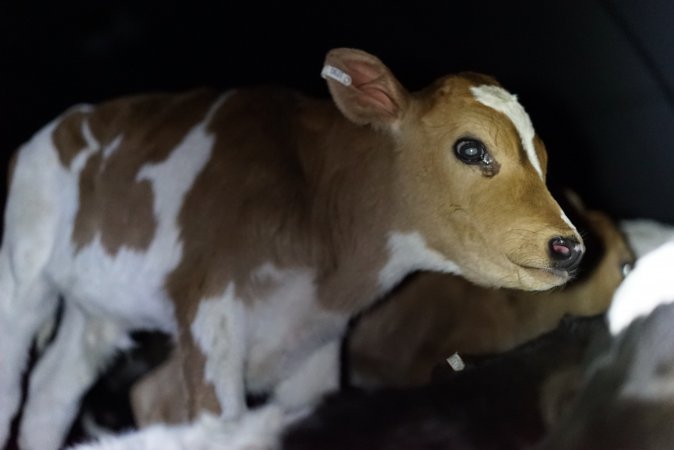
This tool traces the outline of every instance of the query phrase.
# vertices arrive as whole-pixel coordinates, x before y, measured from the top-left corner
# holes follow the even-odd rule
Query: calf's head
[[[444,77],[422,91],[409,94],[379,59],[360,50],[336,49],[328,52],[323,73],[336,105],[346,118],[357,124],[367,126],[388,139],[391,148],[375,150],[390,152],[393,169],[393,231],[420,233],[426,248],[456,266],[455,271],[479,285],[543,290],[562,284],[572,275],[584,251],[582,239],[547,189],[545,183],[547,157],[544,145],[537,136],[523,107],[492,78],[477,74],[461,74]]]

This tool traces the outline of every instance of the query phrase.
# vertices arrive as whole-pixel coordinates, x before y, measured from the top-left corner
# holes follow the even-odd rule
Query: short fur
[[[328,79],[333,101],[314,100],[289,90],[262,88],[220,94],[206,90],[177,95],[161,94],[131,97],[70,110],[43,129],[19,150],[10,186],[0,266],[0,443],[5,441],[20,398],[20,378],[30,343],[40,326],[53,315],[59,295],[66,301],[62,326],[32,374],[19,439],[23,449],[57,449],[76,410],[78,399],[118,348],[127,347],[129,329],[154,328],[172,334],[176,342],[173,388],[190,420],[209,410],[231,420],[244,411],[245,389],[268,392],[286,409],[303,408],[337,385],[337,344],[350,317],[375,301],[410,272],[421,269],[460,273],[478,284],[538,290],[564,284],[571,274],[558,268],[548,251],[548,241],[559,236],[581,241],[533,167],[521,158],[521,138],[507,116],[477,101],[470,92],[475,76],[448,75],[421,92],[409,94],[379,59],[356,49],[336,49],[327,54],[326,63],[348,73],[353,81],[349,87]],[[500,168],[497,176],[485,177],[479,168],[461,163],[451,149],[458,138],[467,137],[481,139]],[[545,154],[541,140],[535,139],[536,151]]]

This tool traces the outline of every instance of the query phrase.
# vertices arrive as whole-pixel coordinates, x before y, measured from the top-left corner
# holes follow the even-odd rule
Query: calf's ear
[[[327,81],[330,92],[336,105],[345,117],[356,124],[363,125],[368,124],[388,128],[396,127],[403,116],[409,104],[409,94],[403,87],[388,68],[376,57],[361,50],[345,48],[332,49],[327,53],[322,75]]]

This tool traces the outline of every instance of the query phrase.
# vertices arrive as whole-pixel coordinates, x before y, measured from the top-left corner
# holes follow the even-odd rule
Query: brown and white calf
[[[59,333],[32,373],[19,438],[22,449],[57,449],[75,411],[78,399],[114,351],[128,345],[127,330],[152,327],[174,335],[179,366],[177,385],[186,395],[185,413],[191,418],[208,409],[231,419],[244,410],[244,391],[272,393],[272,398],[286,409],[305,405],[337,384],[337,347],[349,318],[384,294],[411,271],[426,270],[457,273],[481,285],[543,290],[566,283],[584,250],[580,237],[545,187],[546,152],[521,104],[489,77],[472,74],[446,76],[420,92],[408,93],[379,59],[361,50],[338,49],[328,52],[323,72],[334,102],[311,99],[291,91],[266,88],[233,91],[222,95],[206,90],[177,95],[145,95],[72,108],[40,131],[18,151],[12,173],[0,262],[0,440],[4,442],[20,399],[20,379],[33,335],[54,312],[59,295],[66,301]]]

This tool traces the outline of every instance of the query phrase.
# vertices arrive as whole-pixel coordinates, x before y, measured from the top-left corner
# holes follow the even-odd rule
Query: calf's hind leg
[[[4,445],[8,437],[11,421],[19,406],[21,395],[21,377],[27,362],[31,342],[40,326],[54,314],[58,301],[58,294],[43,272],[51,255],[58,218],[55,208],[60,202],[59,196],[63,189],[55,175],[59,162],[55,153],[44,148],[49,145],[51,129],[47,127],[20,151],[16,159],[15,169],[12,175],[5,214],[5,225],[2,248],[0,252],[0,448]]]
[[[75,305],[66,303],[63,318],[54,341],[38,362],[30,379],[28,395],[20,430],[19,441],[21,448],[27,450],[48,450],[60,448],[78,410],[80,398],[92,384],[105,363],[112,355],[115,349],[122,347],[127,339],[125,331],[112,322],[90,317]]]
[[[36,333],[40,326],[53,314],[58,303],[57,297],[48,284],[43,280],[36,280],[27,286],[18,285],[10,272],[8,258],[4,251],[0,256],[0,441],[0,448],[2,448],[9,436],[11,421],[18,409],[21,397],[21,378],[26,366],[31,344]]]

